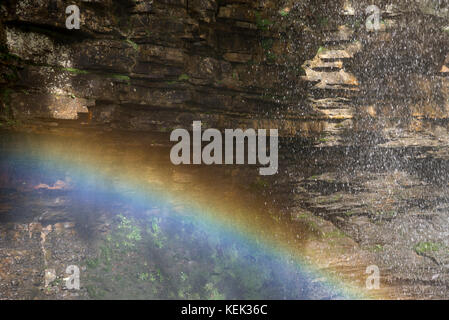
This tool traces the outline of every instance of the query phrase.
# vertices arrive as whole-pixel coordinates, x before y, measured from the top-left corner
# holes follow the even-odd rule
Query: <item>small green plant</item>
[[[89,297],[93,298],[94,299],[100,299],[104,297],[105,295],[105,294],[104,290],[101,289],[92,285],[87,285],[86,287]]]
[[[113,253],[111,248],[108,246],[101,246],[100,249],[100,257],[104,264],[109,266],[111,264],[112,260]]]
[[[152,221],[152,227],[153,233],[157,235],[158,234],[160,233],[159,221],[160,220],[156,219]]]
[[[273,46],[273,39],[262,39],[261,41],[261,45],[263,49],[267,51],[267,50],[271,50]]]
[[[261,46],[263,49],[266,57],[268,61],[273,62],[275,59],[276,61],[276,56],[272,51],[273,43],[274,43],[273,39],[262,39],[261,42]]]
[[[384,250],[384,248],[381,244],[377,244],[373,246],[372,249],[373,252],[380,252]]]
[[[283,9],[279,11],[279,14],[283,17],[285,17],[289,15],[289,11],[287,9]]]
[[[13,61],[20,61],[21,59],[20,57],[14,54],[9,53],[8,54],[7,49],[0,49],[0,60],[4,60],[8,62]]]
[[[6,121],[2,122],[0,122],[0,126],[5,127],[20,127],[22,124],[22,122],[18,120],[14,120],[8,119]]]
[[[142,281],[145,281],[149,279],[149,274],[145,272],[146,273],[141,273],[138,275],[138,279]]]
[[[125,81],[129,83],[130,81],[130,77],[126,75],[116,74],[111,75],[112,78],[119,80]]]
[[[346,237],[345,233],[339,230],[334,231],[330,232],[324,234],[324,238],[335,238],[339,239],[344,238]]]
[[[327,26],[329,23],[329,21],[327,17],[322,18],[320,20],[320,24],[323,26]]]
[[[182,74],[178,77],[178,81],[187,81],[191,78],[186,74]]]
[[[277,58],[277,56],[273,53],[271,51],[266,53],[266,57],[269,62],[274,62]]]
[[[165,238],[160,227],[160,223],[161,219],[159,218],[152,218],[151,223],[151,228],[148,228],[147,231],[152,237],[154,243],[157,248],[161,249],[164,245]]]
[[[119,215],[120,222],[117,228],[119,232],[119,235],[122,241],[119,244],[123,245],[126,248],[131,248],[135,247],[136,243],[142,239],[141,233],[141,229],[137,226],[133,220],[126,217],[122,215]]]
[[[209,293],[211,301],[212,300],[223,300],[227,297],[226,296],[220,293],[217,288],[215,288],[213,283],[207,283],[205,286],[206,291]]]
[[[359,20],[354,21],[353,25],[355,29],[359,29],[362,25],[362,21],[358,19]]]
[[[268,30],[268,27],[272,24],[273,24],[270,20],[261,18],[261,14],[258,12],[255,13],[256,20],[256,24],[257,28],[264,31],[264,30]]]
[[[138,44],[129,39],[126,39],[125,42],[131,45],[136,52],[137,50],[138,52],[139,48]]]
[[[11,70],[10,68],[11,73],[4,73],[3,75],[4,79],[8,82],[13,82],[17,80],[18,80],[18,76],[16,68],[12,68]]]
[[[86,74],[90,73],[88,71],[74,68],[62,68],[63,71],[67,71],[75,74]]]
[[[343,197],[343,195],[342,194],[338,194],[334,196],[333,196],[332,200],[335,201],[340,201]]]
[[[424,242],[421,242],[416,245],[415,244],[414,250],[419,254],[426,254],[439,251],[441,249],[441,245],[437,243],[428,241]]]
[[[99,264],[99,260],[97,256],[96,258],[88,259],[87,259],[86,263],[87,267],[93,269],[97,268]]]
[[[160,282],[163,282],[164,281],[164,277],[163,277],[160,269],[156,269],[156,273],[157,277],[158,278]]]

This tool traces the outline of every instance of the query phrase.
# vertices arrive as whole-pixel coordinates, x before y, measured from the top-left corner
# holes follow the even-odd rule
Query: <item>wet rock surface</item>
[[[305,32],[307,24],[315,22],[307,7],[307,1],[295,6],[295,16],[308,17],[300,21],[278,13],[284,6],[276,1],[251,2],[215,1],[117,1],[96,2],[75,1],[81,11],[81,30],[69,30],[65,29],[65,7],[63,1],[7,1],[1,6],[2,65],[8,73],[3,91],[8,98],[8,115],[17,119],[34,118],[75,119],[87,113],[92,121],[107,123],[116,128],[163,131],[178,126],[190,126],[192,117],[219,128],[239,126],[260,126],[274,120],[268,115],[274,109],[287,109],[287,105],[277,98],[294,86],[298,97],[306,86],[298,75],[298,68],[307,56],[316,50],[315,32]],[[293,118],[291,123],[283,124],[279,119],[274,125],[281,124],[286,134],[298,125]],[[307,38],[307,45],[298,44]],[[287,4],[288,11],[293,6]]]
[[[292,166],[286,170],[290,173],[290,192],[294,194],[290,199],[292,208],[289,209],[293,214],[297,211],[320,217],[336,226],[342,233],[355,241],[359,249],[368,255],[367,259],[380,268],[383,285],[391,286],[396,292],[397,297],[406,298],[447,298],[448,264],[449,253],[447,231],[447,187],[446,162],[429,155],[434,152],[417,148],[413,149],[399,148],[391,149],[375,148],[368,151],[352,148],[335,149],[331,152],[325,148],[320,151],[308,151],[314,154],[315,164],[308,161],[306,151],[294,161],[308,164],[300,175],[297,167]]]
[[[448,298],[448,217],[447,213],[448,125],[448,61],[447,7],[439,1],[380,1],[382,27],[376,32],[368,32],[365,27],[367,1],[305,1],[300,3],[268,1],[260,2],[210,1],[146,1],[79,3],[83,14],[82,32],[68,33],[64,28],[65,16],[59,1],[48,11],[49,1],[7,1],[1,8],[0,38],[3,45],[0,66],[2,73],[0,80],[3,124],[24,132],[74,136],[99,131],[105,137],[121,130],[164,132],[180,126],[190,127],[192,120],[202,120],[205,127],[230,128],[246,127],[279,128],[283,141],[279,176],[261,179],[251,174],[245,175],[244,187],[271,200],[299,236],[303,248],[321,267],[346,277],[363,288],[366,265],[379,265],[382,285],[390,290],[385,296],[400,298]],[[78,293],[63,290],[59,283],[67,263],[80,263],[81,256],[93,263],[99,253],[80,240],[83,232],[72,226],[87,225],[67,215],[71,200],[66,191],[42,188],[39,203],[29,207],[48,209],[37,212],[26,209],[26,202],[37,200],[19,193],[30,189],[20,183],[11,188],[12,173],[1,175],[4,183],[0,213],[2,232],[0,274],[3,298],[92,298],[111,297],[111,291],[94,289],[91,283]],[[75,249],[46,260],[41,244],[42,233],[54,249],[73,240]],[[107,216],[92,224],[105,232],[120,222]],[[41,178],[30,184],[55,187],[58,180]],[[154,265],[149,272],[138,273],[142,279],[160,279]],[[149,285],[134,297],[155,296]],[[51,270],[48,276],[56,285],[45,288],[44,281],[46,269]],[[181,174],[175,180],[184,191],[186,176]],[[141,266],[148,262],[131,254],[130,259]],[[150,141],[149,145],[166,147],[166,141]],[[206,297],[218,296],[211,287]],[[69,124],[60,119],[78,119]],[[93,266],[109,268],[103,262]],[[94,277],[102,272],[91,270]],[[18,216],[25,220],[12,222]]]
[[[344,298],[344,294],[327,289],[326,279],[315,274],[308,276],[299,274],[286,282],[285,277],[297,270],[291,259],[280,256],[274,259],[256,247],[227,236],[225,232],[202,231],[200,222],[192,221],[185,211],[191,203],[204,203],[204,208],[215,208],[214,202],[234,206],[223,211],[224,216],[231,215],[229,222],[237,233],[241,226],[256,227],[259,241],[271,239],[292,245],[291,254],[298,253],[301,258],[317,268],[343,278],[354,288],[363,288],[366,258],[351,239],[342,235],[332,223],[311,215],[291,217],[276,202],[278,198],[271,198],[271,184],[257,176],[257,168],[245,167],[217,170],[211,176],[209,168],[174,169],[163,160],[165,152],[152,152],[152,148],[167,149],[166,137],[150,137],[132,142],[132,133],[114,133],[95,130],[71,129],[61,123],[56,127],[40,127],[45,133],[34,128],[32,134],[3,132],[2,150],[7,151],[8,157],[2,159],[1,217],[2,271],[2,299],[160,299],[285,298],[313,298],[317,299]],[[122,185],[135,171],[143,182],[149,180],[150,185],[173,189],[175,194],[191,194],[188,201],[177,200],[167,204],[143,202],[131,196],[137,191],[131,186]],[[76,166],[65,167],[41,164],[35,157],[41,152],[47,156],[64,156],[73,161],[75,155],[86,149],[92,150],[77,160],[86,163],[90,157],[102,165],[95,167],[96,173],[84,178]],[[73,265],[79,267],[81,275],[81,290],[71,290],[66,287],[66,268]],[[115,172],[124,171],[107,179],[108,192],[100,192],[103,172]],[[17,152],[28,157],[16,158]],[[386,294],[380,290],[373,296]],[[71,152],[64,147],[71,144]],[[48,129],[55,131],[48,135]]]

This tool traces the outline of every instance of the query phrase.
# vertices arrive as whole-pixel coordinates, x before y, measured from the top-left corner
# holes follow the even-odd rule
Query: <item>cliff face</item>
[[[449,95],[447,76],[448,72],[446,56],[448,52],[447,9],[437,1],[379,1],[380,28],[376,31],[367,31],[366,24],[369,15],[365,11],[371,3],[370,1],[343,1],[341,13],[335,17],[337,24],[324,31],[322,46],[314,58],[307,61],[304,65],[307,75],[306,79],[313,84],[309,92],[310,102],[314,109],[320,112],[320,128],[322,132],[321,146],[352,145],[359,141],[363,144],[388,142],[392,145],[421,145],[430,144],[436,130],[448,132],[439,125],[447,120]]]
[[[435,124],[447,118],[449,92],[446,76],[449,72],[447,54],[449,37],[445,28],[449,10],[437,1],[380,1],[381,27],[378,32],[368,32],[365,27],[369,1],[232,1],[205,0],[115,1],[75,1],[81,12],[81,30],[66,29],[66,2],[55,0],[2,2],[0,36],[2,45],[1,64],[2,117],[10,119],[83,119],[125,129],[167,131],[177,127],[190,127],[192,120],[202,120],[205,126],[223,128],[250,127],[279,128],[281,135],[307,137],[321,146],[348,145],[366,137],[377,137],[376,141],[421,140],[426,143],[435,130]]]
[[[292,216],[325,239],[338,240],[343,235],[321,228],[317,223],[318,217],[329,221],[357,243],[357,250],[369,255],[369,263],[381,266],[384,282],[398,287],[397,296],[446,297],[449,282],[448,227],[449,137],[448,126],[449,104],[449,7],[438,0],[379,0],[380,28],[374,32],[366,29],[366,8],[373,2],[344,0],[264,1],[231,0],[73,1],[81,9],[81,30],[66,30],[66,3],[57,0],[9,1],[0,4],[1,74],[0,80],[1,118],[14,126],[16,120],[33,123],[41,120],[68,119],[114,129],[168,131],[176,127],[190,128],[192,120],[202,120],[204,127],[227,128],[279,128],[282,136],[302,139],[283,139],[280,150],[280,172],[270,180],[254,180],[266,197],[274,199]],[[353,261],[345,256],[336,265]],[[311,251],[321,251],[310,245]]]
[[[168,130],[177,126],[190,127],[192,119],[201,120],[210,127],[280,127],[287,135],[299,129],[295,110],[291,111],[292,101],[301,101],[304,97],[304,82],[300,77],[302,73],[301,66],[305,59],[311,57],[318,48],[318,34],[311,30],[319,21],[307,0],[297,5],[275,1],[160,0],[156,1],[73,1],[81,10],[81,30],[66,29],[66,2],[53,0],[7,1],[1,5],[2,70],[3,114],[14,119],[35,118],[76,119],[83,116],[95,122],[107,123],[114,127],[138,130]],[[280,109],[286,116],[276,121],[276,114]]]

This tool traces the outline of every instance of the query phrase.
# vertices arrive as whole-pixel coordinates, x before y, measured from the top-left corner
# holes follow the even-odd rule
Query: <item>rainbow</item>
[[[315,260],[306,257],[301,249],[302,238],[298,238],[298,229],[290,223],[277,223],[259,207],[246,203],[238,190],[231,188],[226,190],[226,183],[218,188],[212,188],[211,183],[218,183],[214,179],[204,182],[196,173],[192,174],[188,168],[173,167],[168,158],[168,149],[155,143],[149,138],[133,145],[133,141],[126,141],[130,148],[120,149],[112,138],[92,135],[65,136],[20,134],[3,135],[1,140],[2,156],[18,164],[32,160],[37,164],[38,170],[49,185],[53,182],[66,179],[67,185],[74,184],[80,192],[95,198],[97,193],[106,192],[111,198],[120,197],[129,203],[142,208],[169,208],[172,216],[191,220],[199,228],[209,233],[220,233],[251,250],[257,250],[270,257],[277,264],[281,264],[293,273],[298,271],[309,282],[328,292],[328,298],[345,299],[368,299],[374,297],[364,288],[364,283],[357,285],[330,273],[319,269]],[[383,298],[386,294],[376,294],[374,298]],[[68,175],[73,180],[67,181]],[[209,178],[212,171],[208,170]]]

